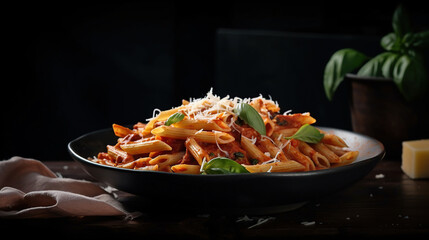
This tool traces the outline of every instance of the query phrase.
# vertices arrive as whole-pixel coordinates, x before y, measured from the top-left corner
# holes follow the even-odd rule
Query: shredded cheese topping
[[[225,154],[227,158],[228,156],[229,158],[229,153],[221,148],[218,142],[218,138],[217,134],[220,132],[217,131],[213,131],[215,135],[215,138],[216,144],[219,150]]]
[[[221,113],[225,113],[234,116],[234,121],[232,121],[230,126],[233,126],[233,122],[236,120],[236,116],[233,111],[236,106],[241,103],[249,103],[255,100],[260,99],[273,105],[278,108],[279,108],[277,101],[273,101],[270,95],[270,99],[266,99],[261,95],[257,97],[253,98],[242,98],[236,97],[232,98],[228,95],[222,98],[212,93],[214,92],[212,87],[205,97],[201,98],[191,98],[187,105],[182,105],[183,108],[181,110],[184,114],[195,119],[206,120],[214,120],[219,117]]]

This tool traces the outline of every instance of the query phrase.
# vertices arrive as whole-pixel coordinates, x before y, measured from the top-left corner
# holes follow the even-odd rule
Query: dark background
[[[222,2],[215,1],[195,3],[173,2],[168,1],[107,3],[79,3],[75,1],[63,1],[59,3],[20,3],[3,5],[3,64],[1,104],[1,160],[16,155],[44,160],[57,160],[70,159],[66,146],[69,141],[87,132],[110,127],[112,123],[131,124],[150,118],[154,108],[167,109],[181,104],[181,99],[203,96],[213,86],[215,94],[222,96],[254,97],[260,94],[278,101],[283,111],[291,109],[295,112],[310,112],[318,121],[318,125],[349,129],[351,125],[347,104],[347,86],[341,86],[333,102],[328,102],[324,95],[322,82],[324,66],[334,51],[347,47],[352,47],[372,56],[382,51],[379,42],[379,38],[391,31],[391,17],[398,1],[386,3],[347,1],[336,3],[299,1],[287,4],[278,1]],[[428,28],[428,12],[422,1],[404,4],[412,14],[412,21],[417,31]]]

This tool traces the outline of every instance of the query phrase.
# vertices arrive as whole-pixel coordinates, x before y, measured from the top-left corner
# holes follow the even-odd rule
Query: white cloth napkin
[[[88,181],[65,178],[59,178],[41,162],[37,160],[18,157],[10,158],[12,159],[0,161],[0,217],[25,218],[42,218],[72,216],[122,216],[133,219],[137,214],[127,212],[123,207],[122,204],[97,185]]]

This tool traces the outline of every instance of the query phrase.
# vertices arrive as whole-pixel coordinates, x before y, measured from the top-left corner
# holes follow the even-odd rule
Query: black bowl
[[[370,137],[348,131],[323,127],[319,129],[342,137],[351,148],[360,152],[356,161],[348,165],[328,169],[304,172],[288,173],[263,173],[216,175],[194,175],[126,169],[102,165],[92,162],[87,158],[95,156],[101,151],[106,151],[106,144],[115,145],[117,138],[111,129],[104,129],[86,134],[68,143],[68,149],[73,159],[77,161],[87,173],[99,181],[107,184],[120,190],[138,195],[141,202],[149,208],[181,208],[185,210],[191,208],[200,212],[220,211],[225,212],[236,212],[269,213],[283,211],[297,207],[308,201],[336,192],[354,183],[369,173],[384,156],[385,152],[383,144]]]

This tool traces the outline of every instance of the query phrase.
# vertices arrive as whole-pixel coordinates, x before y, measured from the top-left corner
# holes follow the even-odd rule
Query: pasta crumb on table
[[[360,152],[349,149],[344,140],[335,135],[324,132],[312,126],[317,121],[308,113],[299,113],[291,114],[289,110],[282,114],[277,102],[260,96],[254,98],[222,97],[214,95],[211,89],[204,98],[183,100],[181,105],[173,109],[162,111],[155,109],[154,116],[145,123],[138,122],[132,129],[113,123],[113,130],[118,139],[116,145],[106,145],[106,152],[101,152],[89,160],[97,163],[122,168],[193,174],[280,172],[290,172],[309,171],[334,167],[352,163],[357,157]],[[216,169],[207,169],[211,167]]]

